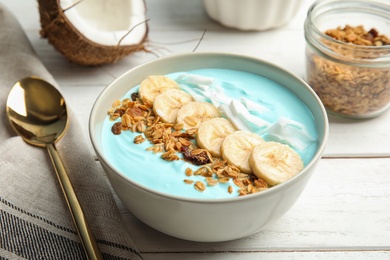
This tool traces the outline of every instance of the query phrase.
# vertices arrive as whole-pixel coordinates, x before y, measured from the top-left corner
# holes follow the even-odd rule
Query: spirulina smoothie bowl
[[[238,239],[255,233],[282,216],[294,205],[314,172],[324,150],[328,135],[328,119],[324,108],[318,97],[304,81],[286,70],[262,60],[245,56],[220,53],[189,53],[160,58],[129,70],[104,89],[97,99],[91,111],[89,126],[91,142],[114,190],[129,211],[146,224],[163,233],[186,240],[204,242],[217,242]]]

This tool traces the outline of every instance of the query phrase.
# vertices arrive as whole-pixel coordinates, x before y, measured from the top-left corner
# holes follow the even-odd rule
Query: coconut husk
[[[81,65],[94,65],[109,64],[117,62],[120,59],[135,52],[146,51],[145,44],[147,40],[148,30],[147,20],[146,22],[145,20],[146,32],[139,44],[133,45],[119,45],[111,46],[98,44],[86,38],[71,24],[64,13],[65,12],[61,7],[60,0],[51,1],[45,0],[38,0],[41,26],[40,34],[43,38],[47,38],[49,43],[54,46],[54,48],[65,56],[69,60]]]

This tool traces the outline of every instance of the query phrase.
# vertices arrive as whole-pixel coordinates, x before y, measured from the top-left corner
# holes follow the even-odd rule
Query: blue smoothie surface
[[[134,144],[133,139],[141,133],[124,131],[119,135],[114,135],[111,130],[112,125],[117,121],[111,121],[108,116],[104,122],[102,132],[102,148],[104,155],[114,168],[135,182],[145,187],[162,193],[189,198],[203,198],[208,199],[237,197],[239,188],[231,180],[227,183],[207,187],[205,191],[201,192],[197,190],[191,185],[184,183],[184,179],[204,182],[204,176],[185,176],[185,170],[190,166],[194,171],[200,167],[183,160],[173,161],[166,161],[160,158],[161,153],[154,153],[145,149],[153,145],[147,140],[140,144]],[[272,124],[276,122],[282,117],[290,119],[304,125],[307,132],[313,139],[317,141],[317,132],[313,115],[309,109],[292,91],[276,82],[256,74],[233,70],[210,68],[198,70],[172,73],[165,76],[174,79],[183,72],[208,77],[222,82],[225,95],[234,98],[244,97],[267,108],[267,110],[255,115]],[[301,150],[293,149],[299,154],[305,165],[310,162],[317,150],[317,142],[313,142]],[[129,90],[123,98],[129,98],[131,94],[138,91],[138,86]],[[261,135],[265,141],[271,141],[266,132]],[[233,186],[233,193],[228,193],[228,186]]]

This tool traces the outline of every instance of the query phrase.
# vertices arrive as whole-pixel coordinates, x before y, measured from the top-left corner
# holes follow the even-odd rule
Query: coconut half
[[[40,16],[41,28],[40,35],[45,38],[60,52],[71,61],[83,65],[97,65],[116,62],[121,58],[137,51],[146,51],[145,44],[148,33],[148,28],[146,16],[146,5],[144,0],[83,0],[79,1],[73,0],[38,0]]]

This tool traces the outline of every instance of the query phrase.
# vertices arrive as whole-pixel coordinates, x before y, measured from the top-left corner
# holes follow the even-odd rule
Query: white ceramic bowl
[[[328,133],[328,121],[324,107],[315,93],[304,81],[288,72],[267,62],[252,58],[238,55],[211,53],[190,53],[160,58],[130,70],[106,87],[97,99],[92,110],[89,124],[91,141],[98,157],[116,193],[129,210],[138,218],[148,225],[162,232],[178,238],[195,241],[210,242],[233,240],[247,236],[259,231],[269,223],[275,221],[292,207],[305,187],[316,166],[323,152]],[[238,70],[255,73],[269,78],[290,89],[308,106],[314,116],[315,124],[318,131],[318,148],[314,156],[301,173],[288,181],[264,191],[255,194],[227,199],[193,199],[163,194],[137,184],[123,174],[114,169],[106,158],[102,150],[101,141],[102,124],[105,119],[107,110],[115,99],[121,98],[132,87],[137,85],[149,75],[164,74],[181,71],[200,69],[209,67]]]
[[[302,0],[203,0],[205,8],[207,13],[213,20],[217,21],[223,25],[229,27],[242,30],[250,30],[261,31],[279,27],[285,25],[294,17],[302,3]]]

